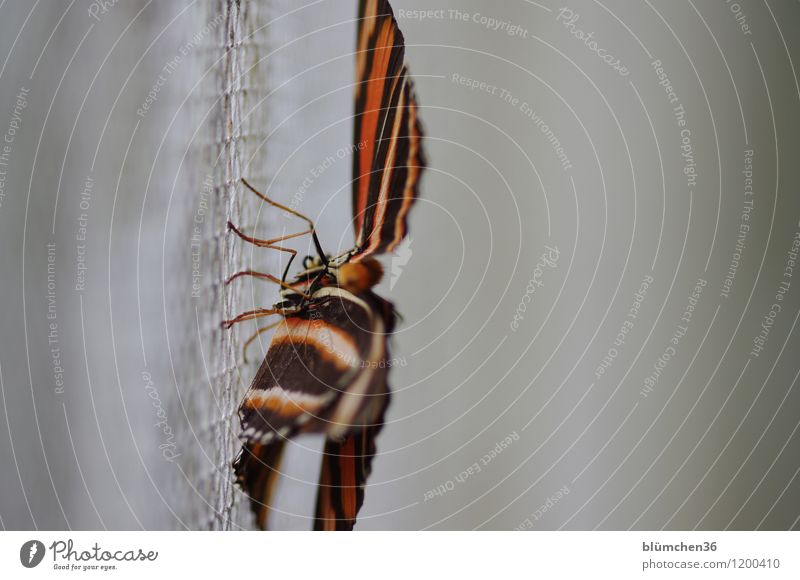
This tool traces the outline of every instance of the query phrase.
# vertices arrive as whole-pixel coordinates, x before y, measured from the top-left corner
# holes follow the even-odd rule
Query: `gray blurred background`
[[[357,529],[788,529],[800,526],[798,347],[800,210],[798,43],[799,5],[793,2],[601,2],[394,0],[426,126],[429,166],[411,220],[411,240],[400,256],[383,260],[388,273],[378,292],[393,301],[404,318],[391,344],[399,363],[390,374],[394,394]],[[349,196],[355,2],[338,0],[70,2],[0,3],[0,406],[0,524],[5,529],[239,529],[253,526],[241,492],[231,484],[230,460],[236,449],[236,407],[269,341],[265,334],[244,365],[240,346],[255,327],[222,334],[217,325],[225,314],[273,303],[274,288],[246,283],[225,289],[219,281],[244,266],[278,273],[285,258],[244,246],[224,232],[227,218],[268,238],[303,226],[257,203],[235,183],[244,175],[266,192],[316,219],[324,246],[332,253],[352,243]],[[306,437],[293,444],[279,492],[275,529],[308,529],[312,514],[321,440]]]

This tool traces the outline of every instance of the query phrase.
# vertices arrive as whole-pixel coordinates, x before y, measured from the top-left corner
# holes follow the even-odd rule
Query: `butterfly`
[[[280,321],[262,328],[244,344],[244,349],[265,330],[276,329],[265,357],[239,408],[242,448],[233,464],[237,483],[249,497],[257,526],[266,530],[272,492],[279,475],[281,457],[288,440],[301,433],[321,433],[326,436],[313,527],[317,530],[352,530],[364,498],[364,490],[391,395],[387,381],[390,363],[388,345],[397,317],[392,304],[371,291],[384,275],[376,255],[392,252],[406,236],[408,213],[418,196],[418,183],[426,164],[416,95],[404,61],[405,43],[388,0],[360,0],[356,60],[354,137],[359,146],[354,149],[352,195],[355,242],[353,249],[333,257],[324,253],[311,220],[293,209],[271,200],[243,180],[244,185],[266,202],[307,221],[308,230],[268,240],[247,236],[229,221],[231,231],[247,242],[291,254],[282,278],[250,270],[234,274],[226,283],[243,276],[270,280],[281,285],[280,300],[272,308],[247,311],[222,323],[227,328],[242,321],[277,315]],[[280,244],[285,240],[310,234],[318,255],[304,258],[302,271],[287,283],[287,274],[297,252]]]

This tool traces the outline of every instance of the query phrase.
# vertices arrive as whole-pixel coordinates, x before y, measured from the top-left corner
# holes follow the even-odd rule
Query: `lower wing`
[[[239,410],[241,422],[243,447],[235,463],[237,481],[248,495],[259,528],[266,529],[271,492],[278,475],[280,455],[286,440],[298,433],[324,433],[328,438],[323,466],[323,486],[318,505],[333,506],[323,514],[322,520],[340,521],[350,529],[363,499],[363,491],[375,450],[374,438],[378,433],[389,396],[387,381],[387,336],[393,330],[394,318],[392,305],[368,290],[356,295],[337,287],[325,287],[314,293],[308,307],[301,312],[286,318],[274,335],[266,356]]]

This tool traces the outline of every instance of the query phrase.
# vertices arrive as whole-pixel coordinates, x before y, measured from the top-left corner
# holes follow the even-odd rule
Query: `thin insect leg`
[[[248,347],[262,334],[280,325],[284,321],[283,319],[279,321],[260,328],[258,329],[256,333],[249,338],[243,345],[243,360],[246,365],[249,361],[247,355]]]
[[[316,248],[319,256],[322,262],[327,265],[328,261],[322,248],[316,233],[314,224],[312,220],[306,216],[289,207],[283,205],[268,198],[253,187],[246,179],[242,178],[241,181],[247,188],[261,199],[267,203],[294,215],[306,221],[310,227],[310,231],[305,233],[311,233]]]
[[[245,270],[234,274],[225,281],[226,286],[236,279],[245,276],[250,276],[254,278],[272,281],[273,282],[279,285],[283,288],[296,292],[305,299],[311,299],[310,295],[304,293],[292,286],[272,275],[251,270]]]
[[[275,314],[282,314],[286,311],[278,309],[270,309],[259,308],[244,312],[229,320],[226,320],[221,323],[221,326],[226,329],[230,329],[233,325],[244,321],[251,320]]]

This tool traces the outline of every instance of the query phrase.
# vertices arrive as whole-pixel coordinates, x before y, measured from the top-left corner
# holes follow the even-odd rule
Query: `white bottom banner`
[[[599,574],[615,578],[800,578],[800,536],[792,532],[373,532],[366,533],[255,532],[3,532],[0,536],[0,578],[68,577],[73,578],[170,578],[193,573],[202,578],[321,578],[328,579],[393,578],[560,578],[595,577]]]

